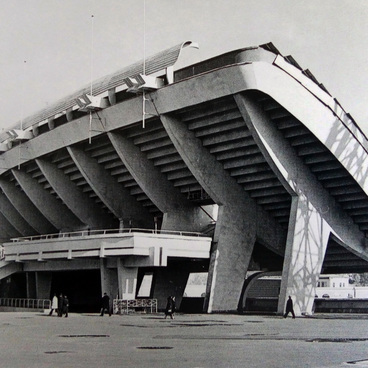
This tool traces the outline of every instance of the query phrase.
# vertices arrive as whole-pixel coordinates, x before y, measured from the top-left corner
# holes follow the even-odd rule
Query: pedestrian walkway
[[[115,367],[200,368],[244,368],[287,368],[368,367],[368,318],[364,315],[316,315],[311,318],[306,317],[293,319],[273,316],[263,316],[203,314],[177,314],[174,320],[164,318],[163,314],[140,314],[104,316],[97,314],[69,314],[69,318],[61,318],[40,313],[20,313],[2,312],[0,316],[0,368],[80,368]]]

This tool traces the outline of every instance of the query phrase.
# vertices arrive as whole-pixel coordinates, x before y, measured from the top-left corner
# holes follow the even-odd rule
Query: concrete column
[[[36,298],[39,299],[50,299],[51,295],[51,288],[52,274],[49,272],[35,272],[36,292]]]
[[[211,254],[205,306],[208,312],[233,310],[237,309],[242,287],[257,236],[267,241],[272,239],[272,243],[268,242],[270,246],[279,251],[283,245],[284,239],[279,225],[249,197],[242,187],[230,175],[209,151],[203,147],[201,140],[182,122],[172,115],[161,115],[161,120],[169,136],[177,150],[189,169],[203,188],[219,206],[219,215],[215,230],[214,242]]]
[[[101,287],[102,295],[105,291],[108,294],[111,300],[117,298],[119,294],[118,276],[116,268],[109,268],[108,265],[108,260],[103,258],[104,259],[100,259],[100,265],[101,283]]]
[[[35,272],[26,272],[26,293],[27,293],[26,297],[32,299],[36,299],[37,297],[36,279]]]
[[[124,299],[135,299],[136,297],[138,273],[138,267],[125,267],[122,260],[118,258],[117,267],[118,280],[119,292],[119,298]]]
[[[331,234],[331,228],[321,216],[306,197],[302,194],[297,197],[293,197],[284,262],[278,308],[278,314],[283,314],[288,296],[292,297],[294,304],[294,310],[296,315],[311,314],[315,295],[315,291],[321,270],[330,234]]]
[[[218,222],[216,226],[214,238],[213,249],[211,255],[206,294],[205,307],[208,313],[216,311],[233,311],[237,310],[242,288],[253,250],[256,238],[256,217],[251,215],[252,211],[248,211],[246,207],[242,212],[238,207],[234,217],[234,209],[231,205],[219,206]]]

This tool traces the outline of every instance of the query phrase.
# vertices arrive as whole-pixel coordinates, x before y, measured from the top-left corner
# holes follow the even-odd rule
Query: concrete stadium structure
[[[360,272],[368,270],[367,232],[368,228],[368,141],[353,119],[314,77],[308,70],[303,70],[291,56],[283,57],[272,44],[236,50],[175,71],[174,65],[182,49],[196,45],[186,42],[99,80],[21,122],[1,138],[0,171],[0,233],[6,252],[0,268],[1,295],[46,298],[62,289],[76,298],[87,299],[92,290],[105,291],[114,297],[135,299],[144,275],[151,274],[153,279],[150,296],[157,299],[162,309],[169,294],[177,295],[179,305],[190,272],[209,272],[203,310],[210,313],[241,310],[245,304],[247,271],[260,271],[257,275],[282,273],[277,312],[282,313],[288,294],[293,296],[296,314],[312,313],[316,284],[321,273]],[[217,222],[213,215],[213,208],[218,208]]]

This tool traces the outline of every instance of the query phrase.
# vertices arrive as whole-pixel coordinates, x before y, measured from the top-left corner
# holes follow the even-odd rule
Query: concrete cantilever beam
[[[293,149],[287,143],[281,134],[269,120],[265,113],[249,98],[245,95],[239,95],[234,97],[253,136],[264,155],[280,179],[285,182],[295,191],[295,195],[303,194],[315,208],[326,208],[330,209],[323,215],[323,217],[337,237],[342,240],[351,251],[368,260],[368,256],[364,244],[364,235],[354,223],[350,217],[345,213],[316,178],[303,163],[302,159],[298,157]]]
[[[285,72],[270,64],[264,63],[255,63],[243,67],[239,70],[244,78],[248,78],[251,71],[253,80],[246,90],[256,89],[270,96],[307,127],[320,142],[323,143],[352,176],[368,196],[368,158],[367,143],[364,137],[357,138],[357,134],[344,122],[347,118],[345,114],[338,116],[324,102],[317,98],[310,90],[305,88],[298,80],[292,78]],[[301,75],[300,78],[308,78]]]
[[[2,232],[2,234],[6,234],[11,238],[15,238],[21,236],[21,232],[20,234],[10,223],[2,213],[0,213],[0,228]]]
[[[6,180],[0,179],[0,186],[4,193],[12,204],[33,229],[40,234],[54,233],[56,229],[51,224],[30,200],[28,196],[24,192],[20,190],[12,183]]]
[[[27,196],[32,202],[44,215],[55,228],[59,230],[72,230],[80,228],[84,225],[76,218],[74,214],[52,195],[45,190],[39,183],[28,174],[20,170],[13,170],[13,175]]]
[[[8,199],[4,194],[0,194],[0,210],[17,231],[24,236],[37,234],[36,232],[25,220],[13,206]]]
[[[130,220],[139,225],[133,227],[148,227],[153,224],[153,219],[145,209],[130,195],[129,191],[116,181],[102,166],[97,163],[97,161],[90,157],[82,150],[74,147],[67,147],[68,151],[79,170],[88,183],[113,214],[123,222]]]
[[[80,221],[91,228],[109,228],[109,222],[107,218],[100,213],[100,209],[96,206],[93,200],[83,193],[66,177],[62,171],[58,169],[55,165],[45,160],[37,159],[36,162],[46,179],[58,195],[72,212],[80,219]]]
[[[361,258],[368,259],[368,254],[363,246],[364,235],[359,231],[358,226],[353,224],[351,218],[344,213],[305,165],[275,126],[271,124],[266,114],[247,95],[239,95],[235,97],[242,115],[259,147],[282,181],[286,181],[295,191],[290,218],[287,244],[284,265],[284,274],[280,292],[279,307],[279,313],[283,312],[287,295],[296,295],[297,299],[295,303],[297,313],[311,313],[315,294],[315,286],[320,273],[330,233],[339,233],[339,238],[345,240],[347,248],[356,253],[360,253]],[[321,214],[318,208],[328,208],[327,213]],[[311,262],[305,262],[306,256]]]
[[[196,231],[200,230],[200,221],[198,221],[203,214],[199,208],[191,204],[165,177],[146,157],[130,140],[119,134],[110,132],[108,135],[116,151],[126,167],[134,178],[138,184],[151,200],[164,214],[162,229],[167,230],[177,230]]]

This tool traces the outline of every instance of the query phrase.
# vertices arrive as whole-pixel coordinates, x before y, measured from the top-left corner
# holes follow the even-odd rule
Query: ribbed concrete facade
[[[82,89],[49,109],[26,119],[21,131],[16,127],[17,137],[8,139],[3,135],[0,175],[0,234],[5,246],[5,255],[0,274],[5,279],[15,272],[27,274],[27,294],[46,298],[56,287],[53,282],[56,272],[97,270],[101,281],[99,287],[120,298],[135,298],[143,277],[147,273],[153,274],[151,297],[158,298],[160,307],[164,306],[166,295],[175,294],[180,302],[190,272],[209,272],[203,310],[209,312],[242,310],[246,271],[282,272],[278,311],[282,313],[288,294],[293,296],[296,314],[311,313],[317,280],[321,272],[359,272],[368,270],[366,243],[368,224],[367,139],[352,118],[312,75],[309,71],[302,70],[292,57],[283,57],[272,44],[234,51],[172,73],[172,67],[183,45],[168,51],[179,50],[173,59],[165,58],[165,52],[149,59],[152,74],[148,80],[139,66],[114,75],[117,83],[109,76],[95,83],[97,103],[91,98],[83,106],[75,100],[88,91]],[[216,221],[213,216],[213,208],[219,209]]]

